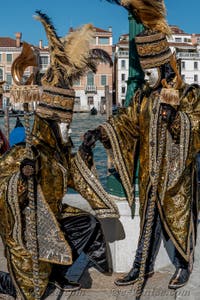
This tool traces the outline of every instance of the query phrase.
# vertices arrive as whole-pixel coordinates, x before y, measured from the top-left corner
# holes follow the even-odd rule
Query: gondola
[[[90,110],[90,114],[93,115],[97,115],[97,113],[98,113],[96,108],[94,107]]]

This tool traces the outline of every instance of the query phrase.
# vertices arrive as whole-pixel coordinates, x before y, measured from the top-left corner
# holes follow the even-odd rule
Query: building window
[[[185,75],[183,73],[181,76],[183,81],[185,81]]]
[[[80,78],[78,79],[76,79],[73,84],[75,86],[80,86],[81,84]]]
[[[121,60],[121,68],[126,68],[126,60]]]
[[[107,76],[105,75],[101,75],[101,84],[102,86],[106,86],[107,82]]]
[[[184,42],[191,42],[191,39],[189,38],[184,38]]]
[[[182,38],[178,37],[176,37],[175,40],[175,42],[179,43],[182,42]]]
[[[94,98],[90,96],[88,98],[88,105],[93,105],[94,103]]]
[[[3,71],[4,70],[0,69],[0,81],[3,81]]]
[[[40,64],[41,68],[47,68],[49,64],[49,61],[48,56],[40,56],[39,61],[40,59]]]
[[[197,70],[198,68],[198,62],[194,62],[194,69]]]
[[[8,85],[12,85],[12,75],[11,74],[7,74],[6,77],[6,84]]]
[[[87,85],[92,86],[94,85],[94,74],[91,72],[90,71],[87,75]]]
[[[8,64],[9,63],[13,62],[12,61],[12,54],[7,54],[6,56]]]
[[[194,77],[194,82],[198,82],[198,75],[195,74]]]
[[[127,89],[123,86],[121,89],[121,93],[124,94],[125,94],[126,90]]]
[[[109,38],[107,37],[99,37],[99,44],[108,45],[109,45]]]
[[[123,74],[125,73],[121,74],[121,80],[123,81],[127,80],[125,78],[125,74]]]
[[[181,65],[182,69],[185,69],[185,62],[183,61],[182,60]]]

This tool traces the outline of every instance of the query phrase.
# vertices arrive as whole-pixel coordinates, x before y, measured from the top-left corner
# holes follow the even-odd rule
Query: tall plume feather
[[[157,30],[167,35],[170,35],[171,33],[170,27],[168,25],[166,19],[166,9],[163,0],[122,0],[121,3],[124,6],[134,13],[138,18],[141,23],[146,27],[155,31]]]
[[[72,65],[72,67],[68,69],[67,74],[68,72],[68,76],[70,76],[77,70],[79,70],[84,69],[87,64],[87,63],[89,56],[90,45],[92,40],[94,37],[94,28],[91,24],[87,24],[69,33],[64,39],[64,47],[66,55],[70,58],[70,61]]]
[[[45,30],[49,44],[49,49],[51,61],[51,65],[42,79],[42,84],[45,85],[53,85],[59,87],[64,87],[68,85],[68,82],[65,83],[63,80],[64,80],[63,73],[64,75],[68,66],[72,66],[65,52],[63,44],[57,35],[56,31],[49,17],[45,14],[38,10],[36,11],[37,15],[34,17],[42,23],[45,29]]]
[[[99,62],[103,62],[112,66],[112,60],[110,56],[107,52],[102,49],[91,49],[91,42],[95,35],[95,31],[94,27],[90,24],[86,24],[81,27],[69,33],[63,40],[65,51],[72,65],[72,66],[68,68],[66,75],[68,78],[70,83],[73,84],[74,81],[78,79],[82,76],[89,70],[93,71],[95,73],[97,69]]]
[[[40,11],[36,11],[37,14],[36,19],[40,21],[44,26],[49,43],[49,50],[51,59],[51,63],[45,74],[41,80],[42,85],[48,85],[57,87],[66,88],[72,87],[74,80],[78,79],[82,76],[89,70],[96,72],[97,66],[100,61],[112,65],[112,61],[108,53],[101,49],[90,49],[91,42],[95,35],[95,29],[91,24],[87,24],[78,29],[71,32],[64,38],[61,39],[57,36],[56,31],[49,17],[45,14]]]

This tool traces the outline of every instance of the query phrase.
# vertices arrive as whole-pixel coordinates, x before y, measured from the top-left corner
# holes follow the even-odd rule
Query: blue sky
[[[111,25],[113,29],[114,42],[116,43],[121,33],[128,33],[128,22],[126,10],[119,6],[111,4],[104,0],[22,0],[13,0],[11,1],[3,1],[1,6],[0,29],[0,36],[7,36],[15,39],[15,32],[22,32],[22,40],[36,45],[41,38],[46,45],[47,44],[45,33],[41,23],[35,20],[33,16],[36,9],[40,9],[51,18],[59,36],[63,36],[67,33],[70,26],[75,28],[87,23],[91,23],[95,26],[106,30]],[[169,24],[173,25],[177,25],[185,31],[189,33],[200,33],[200,20],[199,16],[200,8],[200,0],[166,0],[165,3],[167,10],[167,19]]]

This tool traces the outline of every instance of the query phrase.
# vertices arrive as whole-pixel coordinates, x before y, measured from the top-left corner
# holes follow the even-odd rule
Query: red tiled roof
[[[111,32],[109,30],[105,30],[100,28],[94,27],[95,31],[98,32],[106,32],[104,33]]]
[[[16,47],[16,40],[14,39],[12,39],[8,37],[0,37],[0,47]]]

